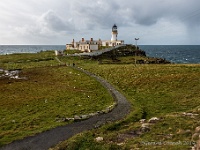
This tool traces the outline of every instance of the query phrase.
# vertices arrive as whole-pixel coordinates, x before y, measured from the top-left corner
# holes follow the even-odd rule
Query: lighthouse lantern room
[[[118,33],[116,24],[114,24],[112,28],[112,34],[111,41],[117,41],[117,37]]]

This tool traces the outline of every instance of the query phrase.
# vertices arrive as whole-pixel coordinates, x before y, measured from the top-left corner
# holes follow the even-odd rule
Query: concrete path
[[[94,78],[102,84],[110,92],[117,103],[117,105],[111,112],[107,114],[103,114],[78,122],[74,122],[74,123],[59,127],[57,127],[48,131],[43,132],[30,137],[27,137],[22,140],[14,141],[13,143],[9,144],[4,147],[0,148],[0,150],[46,150],[54,146],[60,142],[65,140],[73,136],[74,135],[84,131],[99,127],[109,122],[111,122],[122,119],[129,113],[131,106],[130,104],[122,94],[117,91],[114,87],[102,78],[95,75],[80,68],[74,68],[76,67],[73,68],[81,71]]]

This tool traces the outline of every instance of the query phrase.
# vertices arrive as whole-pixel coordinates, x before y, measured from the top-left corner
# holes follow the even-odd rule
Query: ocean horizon
[[[145,51],[147,56],[152,57],[154,57],[163,58],[172,62],[172,63],[187,64],[199,64],[200,62],[200,45],[138,45],[140,49]],[[12,54],[17,53],[36,53],[41,51],[54,50],[65,50],[67,46],[63,45],[0,45],[0,55]]]

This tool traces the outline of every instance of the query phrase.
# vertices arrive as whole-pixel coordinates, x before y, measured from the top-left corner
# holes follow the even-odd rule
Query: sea
[[[200,45],[138,45],[140,49],[145,51],[147,56],[152,57],[163,58],[172,62],[172,63],[183,64],[200,64]],[[54,50],[65,50],[65,45],[0,45],[0,55],[3,55],[17,53],[36,53],[41,51]]]

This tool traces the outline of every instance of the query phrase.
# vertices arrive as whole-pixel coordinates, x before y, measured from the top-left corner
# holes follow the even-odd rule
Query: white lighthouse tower
[[[112,28],[112,35],[111,40],[112,42],[117,41],[117,37],[118,33],[116,24],[114,24]]]

